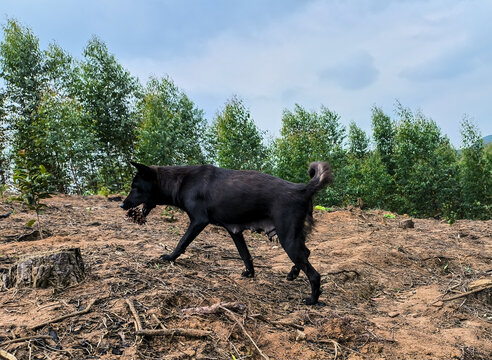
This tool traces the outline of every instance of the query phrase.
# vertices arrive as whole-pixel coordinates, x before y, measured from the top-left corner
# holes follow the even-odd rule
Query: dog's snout
[[[124,205],[125,206],[123,201],[120,205],[121,208],[124,209]]]

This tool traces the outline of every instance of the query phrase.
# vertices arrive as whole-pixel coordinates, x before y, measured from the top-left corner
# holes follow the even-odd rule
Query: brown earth
[[[33,231],[25,226],[35,216],[18,206],[0,202],[0,214],[15,210],[7,219],[0,219],[0,272],[4,272],[20,258],[30,254],[70,247],[80,247],[87,272],[84,282],[65,289],[0,289],[0,348],[20,359],[262,359],[467,359],[492,359],[492,296],[490,288],[466,295],[472,281],[492,277],[492,221],[459,221],[451,226],[440,220],[414,219],[415,228],[401,229],[397,224],[407,217],[385,218],[386,212],[376,210],[342,209],[331,212],[315,212],[316,226],[308,241],[313,266],[322,274],[322,304],[310,307],[301,304],[301,298],[309,294],[309,284],[304,274],[291,283],[285,278],[292,265],[278,243],[268,241],[265,235],[245,234],[256,264],[256,277],[252,279],[241,278],[243,265],[231,239],[222,228],[208,226],[175,263],[160,264],[155,261],[161,254],[170,252],[186,229],[188,219],[184,213],[158,207],[148,216],[146,224],[141,226],[127,222],[118,202],[109,201],[103,197],[57,196],[45,201],[48,206],[41,216],[42,225],[51,235],[42,240],[18,241],[18,237]],[[145,329],[159,329],[160,323],[169,329],[208,330],[211,336],[196,339],[188,336],[136,336],[134,318],[129,311],[126,299],[132,300]],[[183,309],[231,302],[244,304],[244,308],[232,308],[232,314],[224,310],[209,314],[185,314]],[[34,326],[61,316],[85,309],[92,300],[96,301],[89,311],[33,330]],[[51,337],[4,344],[15,338],[42,335]],[[446,299],[461,294],[455,301]],[[178,221],[170,222],[172,215]],[[264,356],[255,347],[253,340]]]

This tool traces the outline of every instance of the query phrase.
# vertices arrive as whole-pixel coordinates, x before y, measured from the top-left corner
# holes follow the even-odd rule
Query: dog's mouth
[[[144,203],[142,207],[142,215],[145,217],[149,214],[153,207],[151,207]]]
[[[146,216],[149,212],[148,210],[145,214],[144,210],[141,209],[137,207],[136,208],[132,208],[127,211],[127,215],[126,216],[128,220],[134,223],[141,225],[145,224],[147,220],[146,221]]]

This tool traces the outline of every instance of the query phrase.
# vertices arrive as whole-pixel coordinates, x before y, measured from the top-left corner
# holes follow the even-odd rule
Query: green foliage
[[[355,122],[351,122],[349,127],[348,140],[349,154],[356,157],[356,158],[361,159],[368,153],[369,143],[369,138],[364,131],[355,124]]]
[[[132,172],[129,161],[134,158],[142,163],[162,165],[184,165],[211,162],[227,168],[260,170],[297,183],[306,183],[309,179],[307,169],[311,161],[330,161],[336,181],[313,200],[321,206],[354,204],[361,197],[365,207],[376,207],[417,216],[443,217],[451,224],[458,218],[488,219],[492,218],[492,145],[484,146],[480,133],[472,121],[465,117],[462,123],[463,146],[458,154],[433,120],[396,103],[397,120],[393,120],[376,106],[372,108],[373,149],[369,148],[370,137],[353,122],[349,125],[348,134],[338,114],[322,106],[319,111],[307,111],[300,105],[284,110],[280,135],[277,139],[264,139],[265,133],[258,129],[243,101],[233,96],[217,114],[211,125],[207,126],[203,113],[184,92],[179,89],[170,78],[151,78],[143,88],[109,51],[105,43],[94,37],[88,42],[81,60],[76,60],[56,44],[50,44],[46,50],[40,49],[39,40],[32,31],[15,20],[9,19],[3,27],[3,37],[0,42],[0,197],[13,177],[22,194],[50,189],[65,193],[100,194],[123,191],[129,186]],[[22,201],[35,206],[37,200],[34,195],[21,195]]]
[[[340,118],[339,115],[324,107],[319,112],[309,112],[296,103],[294,111],[284,110],[282,121],[282,127],[280,133],[280,137],[276,140],[274,149],[275,165],[275,175],[288,180],[299,183],[308,181],[309,177],[307,171],[309,165],[312,161],[329,160],[334,168],[338,168],[342,161],[344,156],[344,152],[342,148],[342,143],[345,137],[345,128],[339,123]]]
[[[208,153],[212,161],[224,168],[237,169],[262,170],[265,166],[265,161],[267,150],[263,142],[262,134],[258,129],[251,118],[249,111],[238,97],[235,96],[226,102],[224,109],[217,113],[215,120],[211,125],[208,132]]]
[[[385,115],[381,108],[373,107],[372,110],[372,118],[373,138],[376,146],[376,150],[379,154],[381,161],[386,167],[390,175],[394,175],[394,162],[392,156],[393,156],[395,137],[395,128],[389,116]]]
[[[424,216],[439,216],[442,203],[448,202],[453,189],[454,178],[453,159],[454,153],[447,138],[442,136],[439,128],[434,121],[426,117],[420,112],[414,113],[399,104],[397,108],[400,119],[396,126],[395,137],[395,144],[393,157],[395,166],[395,202],[391,207],[398,212]]]
[[[133,171],[129,163],[132,158],[136,141],[137,119],[134,105],[139,87],[138,81],[118,63],[114,55],[110,54],[105,44],[94,36],[84,50],[84,59],[76,71],[76,75],[71,90],[82,106],[90,124],[89,130],[96,140],[96,147],[91,155],[94,160],[93,166],[97,168],[98,177],[92,186],[95,192],[101,183],[113,191],[117,191],[127,184]]]
[[[34,36],[31,30],[22,26],[17,21],[10,19],[3,27],[4,36],[0,46],[0,77],[5,81],[5,87],[2,92],[2,120],[9,133],[9,146],[13,148],[12,154],[17,154],[21,150],[25,150],[31,157],[40,155],[46,158],[45,154],[39,147],[39,142],[35,141],[37,135],[42,131],[42,127],[38,120],[37,111],[41,98],[41,94],[45,77],[43,55],[39,47],[39,39]],[[2,148],[7,147],[2,144]]]
[[[38,227],[42,239],[42,231],[39,219],[39,215],[41,211],[46,205],[41,202],[44,199],[51,197],[52,193],[49,189],[49,181],[51,176],[43,165],[35,165],[31,163],[28,156],[24,151],[19,151],[19,164],[20,166],[15,169],[13,179],[16,187],[20,193],[14,200],[20,202],[26,206],[27,208],[36,212]],[[26,225],[31,228],[36,220],[30,220]]]
[[[97,195],[103,196],[107,198],[111,193],[111,192],[107,187],[103,186],[101,186],[98,190]]]
[[[151,78],[147,84],[142,98],[139,104],[139,113],[142,119],[138,130],[136,150],[136,157],[141,163],[161,165],[181,165],[202,164],[206,161],[203,152],[203,139],[202,135],[205,130],[206,124],[203,114],[187,96],[168,78],[161,79]]]
[[[485,149],[480,132],[470,119],[465,117],[461,124],[462,146],[462,155],[459,164],[459,172],[462,194],[461,204],[463,216],[469,218],[488,219],[492,218],[492,156]]]

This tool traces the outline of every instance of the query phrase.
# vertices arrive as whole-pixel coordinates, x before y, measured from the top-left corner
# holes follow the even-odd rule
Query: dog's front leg
[[[254,268],[251,256],[248,249],[243,236],[242,233],[234,233],[229,230],[229,233],[233,239],[235,244],[242,259],[247,269],[240,274],[244,277],[254,277]]]
[[[184,253],[187,247],[196,237],[208,224],[208,222],[200,221],[191,221],[191,222],[186,232],[183,236],[174,250],[171,254],[165,254],[159,257],[162,261],[173,261],[183,253]]]

